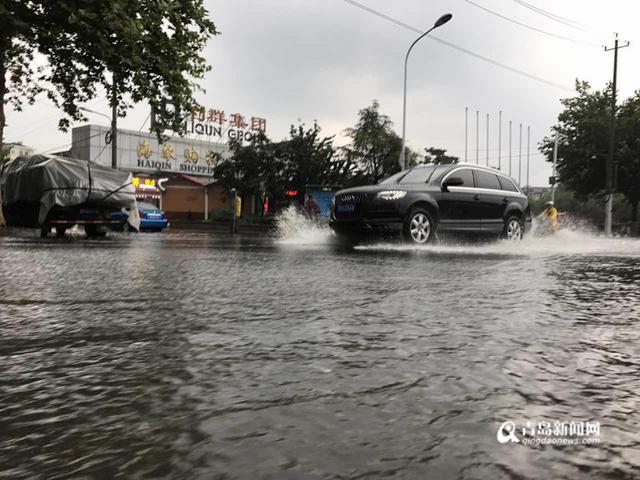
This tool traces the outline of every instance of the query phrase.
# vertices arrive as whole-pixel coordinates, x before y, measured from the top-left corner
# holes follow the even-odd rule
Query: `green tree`
[[[344,131],[352,142],[344,148],[345,155],[357,164],[362,173],[366,176],[369,182],[376,183],[400,170],[399,159],[402,141],[392,128],[393,124],[388,116],[380,113],[379,103],[375,99],[371,105],[359,111],[357,125]],[[416,154],[409,151],[407,165],[416,164]]]
[[[460,159],[458,157],[446,155],[446,149],[442,149],[430,147],[425,149],[425,155],[424,159],[425,163],[442,164],[457,164]]]
[[[227,192],[234,188],[244,196],[254,196],[259,199],[262,206],[266,195],[274,199],[283,199],[287,190],[298,190],[301,201],[307,185],[341,185],[348,184],[353,175],[353,163],[347,159],[337,157],[333,142],[333,137],[323,137],[319,126],[315,123],[309,129],[303,124],[291,127],[289,137],[275,144],[263,135],[256,136],[251,143],[244,145],[236,140],[230,143],[231,157],[214,168],[214,174],[224,187]]]
[[[576,197],[581,200],[604,194],[605,188],[605,171],[609,148],[609,142],[611,103],[611,85],[600,91],[594,91],[587,82],[576,81],[577,96],[562,100],[564,108],[558,118],[558,122],[552,129],[553,134],[544,139],[540,149],[546,156],[548,161],[553,161],[554,134],[559,132],[559,139],[557,171],[560,183],[575,193]],[[636,206],[640,200],[640,186],[637,181],[640,175],[640,92],[636,92],[632,97],[624,101],[617,111],[616,126],[616,143],[614,152],[614,163],[617,173],[617,188],[632,205]],[[634,220],[637,214],[634,207]]]
[[[576,82],[577,96],[561,100],[564,109],[558,116],[558,124],[552,128],[553,134],[543,140],[541,150],[546,156],[548,161],[553,161],[553,149],[555,132],[559,133],[560,137],[558,152],[557,174],[561,183],[584,199],[591,195],[599,193],[604,189],[605,163],[608,149],[609,129],[609,122],[610,88],[600,91],[592,91],[590,85],[586,82]]]
[[[229,142],[230,158],[218,164],[214,170],[214,176],[224,187],[227,193],[234,189],[244,197],[251,196],[261,200],[257,202],[262,206],[264,199],[264,193],[275,194],[274,190],[282,189],[278,171],[282,172],[282,167],[275,154],[275,146],[264,133],[254,136],[250,144],[244,145],[239,141],[234,139]]]
[[[152,0],[113,0],[104,2],[85,0],[4,0],[0,5],[0,143],[3,138],[6,123],[4,107],[9,104],[19,111],[25,102],[32,103],[38,93],[45,91],[49,99],[65,113],[58,126],[64,131],[72,120],[83,119],[78,106],[94,97],[101,86],[107,91],[111,102],[117,104],[119,116],[124,116],[131,101],[137,103],[146,100],[158,111],[154,129],[159,136],[165,128],[181,131],[183,114],[194,105],[194,94],[198,89],[197,83],[209,68],[202,54],[206,42],[217,30],[201,0],[162,1]],[[33,67],[36,54],[46,58],[46,65],[38,70]],[[166,99],[174,106],[174,112],[160,109]]]
[[[289,137],[278,144],[277,149],[277,155],[283,165],[282,181],[286,188],[305,192],[305,185],[324,185],[333,183],[338,180],[346,165],[346,164],[334,158],[336,151],[333,145],[334,137],[322,137],[319,125],[315,122],[312,127],[308,128],[303,124],[296,126],[291,125]]]
[[[619,130],[620,147],[617,156],[617,164],[616,181],[618,190],[623,193],[632,207],[632,221],[638,220],[638,208],[640,201],[640,91],[636,91],[633,96],[626,100],[621,106],[618,113],[618,119],[617,130]]]

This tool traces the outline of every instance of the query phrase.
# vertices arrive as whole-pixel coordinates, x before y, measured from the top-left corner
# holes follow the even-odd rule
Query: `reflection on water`
[[[15,478],[461,478],[633,478],[640,467],[637,404],[640,391],[640,331],[635,324],[640,315],[640,243],[630,240],[610,240],[576,234],[515,244],[408,246],[386,243],[345,251],[328,246],[331,233],[292,216],[289,228],[274,240],[245,235],[235,238],[202,234],[116,235],[103,241],[41,239],[5,236],[0,243],[0,477]],[[599,446],[531,447],[496,442],[497,427],[507,419],[520,423],[540,420],[600,420],[602,442]]]

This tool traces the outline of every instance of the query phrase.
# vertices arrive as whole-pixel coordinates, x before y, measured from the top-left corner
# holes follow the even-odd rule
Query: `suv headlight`
[[[407,193],[406,191],[396,190],[389,190],[387,191],[382,191],[377,193],[376,197],[383,200],[397,200],[401,199],[405,197]]]

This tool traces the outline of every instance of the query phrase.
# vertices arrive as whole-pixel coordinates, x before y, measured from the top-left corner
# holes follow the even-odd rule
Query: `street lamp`
[[[107,120],[111,121],[111,117],[103,113],[93,110],[86,108],[81,106],[80,108],[79,106],[79,110],[94,114],[99,115],[105,117]]]
[[[404,85],[403,108],[402,146],[399,161],[401,169],[405,169],[405,154],[406,146],[405,148],[406,132],[406,109],[407,87],[407,67],[409,55],[415,44],[435,29],[443,25],[452,19],[453,14],[445,14],[440,17],[431,28],[415,40],[408,49],[405,59],[404,72]]]

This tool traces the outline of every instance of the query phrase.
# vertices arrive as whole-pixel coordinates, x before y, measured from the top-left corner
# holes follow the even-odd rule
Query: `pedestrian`
[[[553,201],[546,202],[546,206],[545,210],[538,215],[538,218],[544,219],[548,222],[551,229],[552,234],[555,234],[558,228],[558,212],[554,205]]]
[[[308,215],[311,219],[317,219],[321,214],[321,208],[320,206],[313,196],[309,193],[306,206]]]

